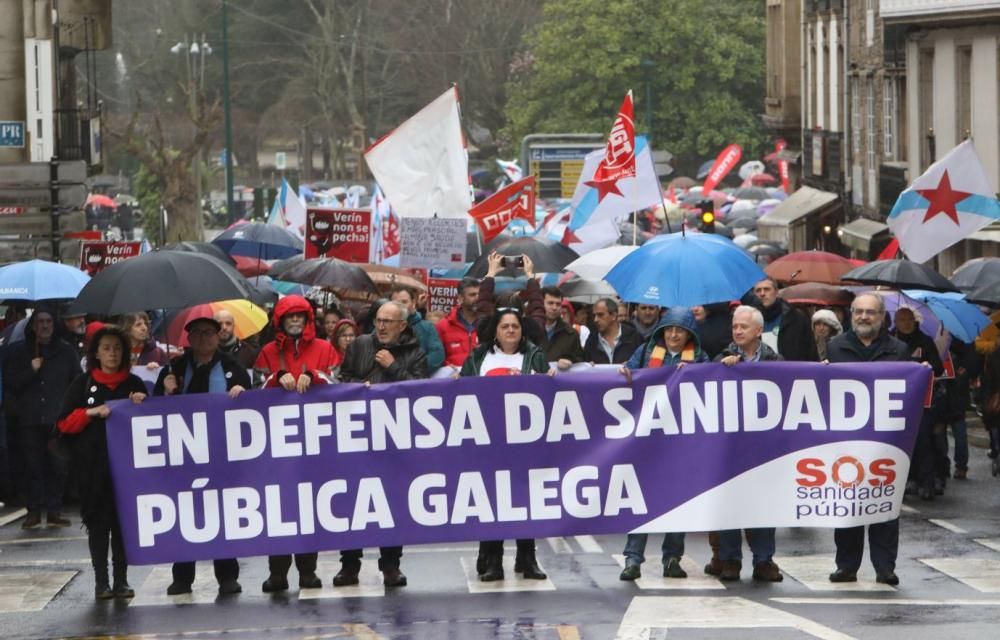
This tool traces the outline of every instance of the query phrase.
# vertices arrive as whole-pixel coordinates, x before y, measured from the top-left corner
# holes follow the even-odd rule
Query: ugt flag
[[[918,263],[922,263],[980,229],[1000,219],[1000,207],[971,140],[966,140],[933,165],[913,182],[910,187],[901,193],[886,221],[908,258]]]
[[[636,173],[636,157],[633,98],[630,90],[624,99],[609,135],[604,157],[591,178],[586,184],[598,190],[598,200],[602,201],[609,194],[622,195],[617,184],[619,180],[634,177]]]
[[[523,219],[534,226],[535,220],[535,176],[529,176],[501,189],[469,210],[469,214],[479,227],[482,232],[484,242],[488,243],[498,235],[515,219]]]
[[[562,242],[581,255],[589,251],[616,244],[620,236],[620,224],[628,214],[661,203],[662,193],[660,183],[654,172],[649,146],[645,137],[637,136],[636,141],[636,176],[619,179],[617,185],[620,195],[609,193],[603,199],[599,197],[599,189],[590,184],[605,154],[603,150],[594,151],[586,156],[582,172],[571,202],[572,216],[563,238]]]

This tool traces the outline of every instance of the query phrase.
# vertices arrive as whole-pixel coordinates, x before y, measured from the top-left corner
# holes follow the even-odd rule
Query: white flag
[[[465,218],[472,204],[468,172],[468,160],[464,136],[461,128],[457,88],[452,88],[374,144],[365,153],[365,160],[395,211],[402,217],[429,218],[435,215],[444,218]]]

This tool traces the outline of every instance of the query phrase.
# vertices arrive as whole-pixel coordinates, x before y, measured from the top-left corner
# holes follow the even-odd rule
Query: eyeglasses
[[[851,311],[852,315],[873,317],[877,316],[881,313],[876,309],[853,309],[852,307]]]

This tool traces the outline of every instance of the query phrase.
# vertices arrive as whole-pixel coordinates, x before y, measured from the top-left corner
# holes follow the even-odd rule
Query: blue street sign
[[[24,121],[0,121],[0,147],[13,147],[22,148],[25,146]]]

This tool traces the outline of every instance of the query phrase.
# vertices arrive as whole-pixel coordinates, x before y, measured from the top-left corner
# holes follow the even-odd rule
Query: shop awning
[[[817,212],[834,203],[839,199],[837,194],[803,186],[793,193],[785,200],[758,220],[758,229],[762,226],[792,226],[809,215]]]
[[[840,239],[842,243],[856,250],[869,253],[873,239],[880,235],[889,233],[889,229],[887,225],[876,221],[864,218],[858,218],[839,228]]]

